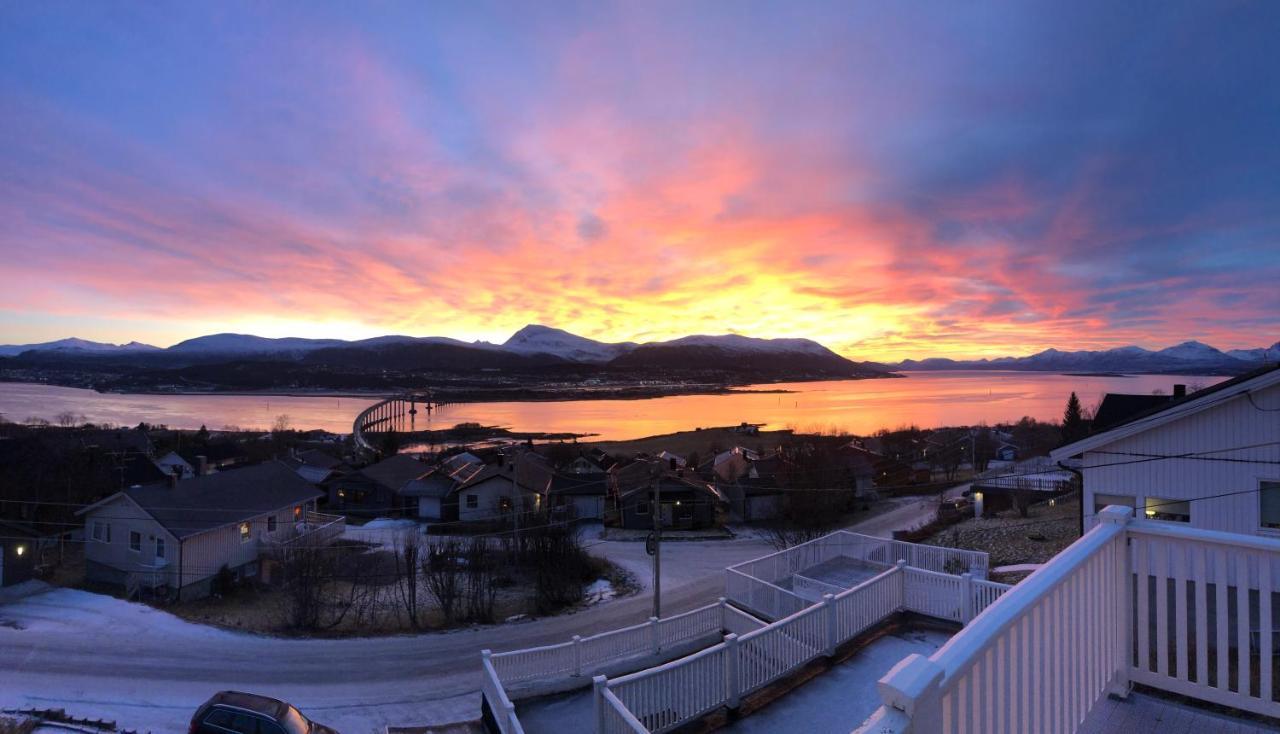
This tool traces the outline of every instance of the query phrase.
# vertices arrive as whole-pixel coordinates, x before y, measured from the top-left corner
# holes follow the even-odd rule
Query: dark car
[[[189,734],[341,734],[334,729],[310,721],[294,707],[280,700],[253,694],[231,691],[223,691],[216,694],[197,710],[191,721]]]

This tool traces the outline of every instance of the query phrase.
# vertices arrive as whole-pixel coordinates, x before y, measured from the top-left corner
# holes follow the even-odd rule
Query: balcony
[[[305,546],[316,547],[328,545],[343,535],[345,528],[345,516],[306,511],[299,521],[295,522],[291,531],[274,538],[263,538],[263,545],[268,549],[285,549]]]
[[[1100,512],[1098,526],[996,601],[929,658],[915,654],[901,661],[878,682],[883,707],[856,731],[876,734],[1105,731],[1117,698],[1129,697],[1135,685],[1263,716],[1280,717],[1277,689],[1277,591],[1280,587],[1280,541],[1131,519],[1131,509],[1113,506]]]

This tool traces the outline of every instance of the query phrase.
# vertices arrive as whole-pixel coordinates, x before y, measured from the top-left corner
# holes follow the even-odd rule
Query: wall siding
[[[1145,496],[1174,500],[1187,500],[1235,492],[1241,493],[1192,503],[1191,527],[1247,534],[1269,534],[1260,528],[1258,486],[1259,479],[1280,479],[1280,466],[1275,463],[1239,463],[1185,459],[1165,459],[1115,466],[1102,466],[1141,458],[1095,451],[1084,454],[1084,509],[1087,527],[1093,527],[1094,494],[1136,496],[1135,515],[1141,517]],[[1260,462],[1280,462],[1280,412],[1264,412],[1255,408],[1243,394],[1201,412],[1101,447],[1100,451],[1142,454],[1172,455],[1270,443],[1274,445],[1222,453],[1214,455]],[[1280,409],[1280,385],[1253,394],[1253,402],[1263,408]]]

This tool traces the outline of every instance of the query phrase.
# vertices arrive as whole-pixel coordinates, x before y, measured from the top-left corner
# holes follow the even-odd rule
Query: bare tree
[[[394,548],[395,588],[397,597],[408,618],[409,623],[414,629],[418,629],[420,625],[419,593],[422,575],[420,565],[421,546],[419,533],[416,527],[402,533],[397,537]]]
[[[463,592],[463,570],[461,562],[463,554],[462,544],[455,540],[447,540],[443,542],[428,544],[422,565],[425,584],[427,589],[436,602],[447,624],[451,624],[458,618],[460,598]]]
[[[289,415],[285,414],[280,414],[275,419],[272,425],[272,433],[281,434],[288,432],[291,427],[291,420]]]

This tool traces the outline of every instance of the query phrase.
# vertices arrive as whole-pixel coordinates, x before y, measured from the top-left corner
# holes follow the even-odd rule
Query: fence
[[[603,732],[670,731],[723,706],[736,707],[741,698],[791,673],[816,658],[833,655],[838,646],[850,640],[902,608],[906,565],[897,565],[838,595],[826,595],[823,600],[763,627],[740,634],[731,631],[721,643],[670,663],[610,680],[601,677],[595,678],[596,731]]]
[[[915,654],[898,663],[879,683],[885,706],[857,731],[881,734],[1037,731],[1073,731],[1107,691],[1126,696],[1131,682],[1272,717],[1280,713],[1275,682],[1276,653],[1273,612],[1280,583],[1280,539],[1252,537],[1129,519],[1131,509],[1112,506],[1099,513],[1099,525],[991,605],[929,659]],[[976,600],[993,592],[975,584]]]
[[[723,600],[668,618],[650,618],[647,622],[586,637],[574,636],[569,642],[493,654],[488,657],[502,685],[508,685],[551,678],[589,675],[593,671],[631,659],[656,655],[719,633],[724,627],[727,614],[735,613],[737,622],[748,615],[730,607]]]
[[[844,589],[802,575],[804,571],[832,560],[841,558],[881,568],[887,568],[904,559],[910,567],[947,574],[969,573],[984,580],[988,569],[987,553],[924,545],[863,535],[846,531],[838,531],[817,539],[756,559],[726,568],[726,596],[736,603],[770,619],[779,619],[799,611],[825,593],[833,593]],[[780,584],[789,582],[793,590],[784,589]]]
[[[516,714],[514,705],[507,696],[496,671],[491,661],[491,653],[485,649],[482,653],[482,666],[481,687],[483,700],[494,720],[500,734],[523,734],[523,730]]]

